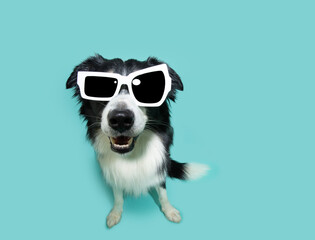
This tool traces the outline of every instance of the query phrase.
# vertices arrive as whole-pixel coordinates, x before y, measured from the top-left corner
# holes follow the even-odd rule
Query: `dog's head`
[[[126,77],[136,71],[163,64],[164,63],[154,58],[149,58],[145,61],[140,61],[132,59],[125,61],[118,59],[108,60],[99,55],[87,59],[77,66],[74,69],[67,81],[66,88],[74,88],[74,95],[81,104],[80,113],[87,122],[87,135],[93,143],[96,134],[100,129],[109,138],[112,151],[122,154],[132,151],[136,143],[137,137],[142,133],[144,129],[149,129],[161,133],[163,138],[163,132],[171,136],[171,137],[163,139],[166,145],[167,149],[172,142],[172,130],[170,123],[170,119],[168,104],[169,100],[175,101],[176,95],[176,90],[183,90],[183,85],[179,76],[173,69],[167,66],[168,73],[171,79],[171,85],[170,90],[167,94],[166,100],[159,106],[149,107],[139,107],[134,97],[131,96],[129,88],[126,84],[122,84],[117,90],[117,94],[108,101],[86,99],[81,96],[79,86],[77,82],[78,72],[88,72],[115,73]],[[149,96],[155,92],[144,92]]]

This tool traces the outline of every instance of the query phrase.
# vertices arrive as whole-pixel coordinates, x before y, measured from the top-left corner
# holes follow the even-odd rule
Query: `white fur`
[[[162,211],[165,215],[167,219],[173,222],[179,223],[181,220],[180,212],[170,204],[170,203],[167,196],[166,189],[159,186],[160,187],[156,187],[156,190],[158,194],[160,205],[161,203],[161,209]]]
[[[97,153],[99,162],[105,178],[108,184],[112,187],[114,195],[114,205],[107,217],[107,225],[110,229],[120,221],[123,209],[123,193],[133,194],[137,196],[148,191],[150,188],[155,187],[157,191],[162,211],[169,220],[175,222],[181,222],[181,217],[179,211],[172,206],[168,200],[166,189],[160,186],[165,181],[166,175],[166,169],[163,173],[159,172],[163,165],[165,160],[166,151],[162,141],[157,134],[149,130],[144,130],[148,118],[146,114],[145,108],[139,108],[127,92],[123,91],[109,102],[103,111],[102,116],[101,129],[97,132],[94,143],[94,147]],[[124,133],[130,136],[137,137],[133,150],[124,154],[120,154],[112,151],[109,136],[113,137],[119,134],[108,125],[108,113],[115,109],[127,109],[133,112],[135,116],[132,128]],[[185,171],[188,179],[195,179],[204,175],[209,168],[202,164],[190,163],[185,166]]]
[[[205,175],[206,175],[207,171],[210,170],[209,166],[205,165],[206,164],[192,163],[188,163],[185,167],[185,171],[187,175],[187,179],[191,180],[198,179]]]
[[[114,198],[114,205],[111,211],[107,217],[107,226],[110,228],[117,224],[120,221],[123,209],[123,202],[124,202],[123,198],[123,194],[122,190],[115,188],[113,188]]]
[[[160,174],[157,173],[158,169],[162,166],[165,154],[165,149],[160,137],[156,134],[149,130],[144,130],[136,141],[134,149],[130,152],[125,154],[120,154],[112,151],[110,147],[110,143],[107,135],[100,130],[97,135],[94,144],[94,146],[98,154],[98,159],[105,178],[111,186],[122,190],[127,193],[135,195],[139,195],[142,193],[146,193],[150,188],[158,185],[164,181],[166,173]]]

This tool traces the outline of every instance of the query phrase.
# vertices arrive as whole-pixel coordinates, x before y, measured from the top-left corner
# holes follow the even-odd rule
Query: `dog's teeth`
[[[113,146],[118,149],[122,149],[130,147],[131,143],[132,145],[133,139],[134,138],[129,138],[127,143],[125,144],[117,144],[117,139],[113,137],[110,137],[110,140]]]

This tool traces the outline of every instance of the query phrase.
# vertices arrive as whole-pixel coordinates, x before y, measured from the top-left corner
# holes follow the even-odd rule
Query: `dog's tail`
[[[180,163],[173,160],[172,159],[169,167],[168,172],[169,177],[184,180],[190,180],[197,179],[205,175],[210,168],[206,165],[205,164],[193,163]]]

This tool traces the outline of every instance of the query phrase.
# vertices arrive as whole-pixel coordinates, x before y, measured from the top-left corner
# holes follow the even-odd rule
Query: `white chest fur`
[[[98,159],[106,181],[111,185],[121,189],[130,194],[139,195],[148,191],[148,189],[161,183],[165,178],[165,173],[161,174],[159,172],[165,157],[165,149],[160,137],[156,134],[149,130],[145,130],[138,138],[132,151],[126,154],[119,154],[112,151],[110,147],[110,143],[108,137],[100,130],[93,145],[98,154]]]

